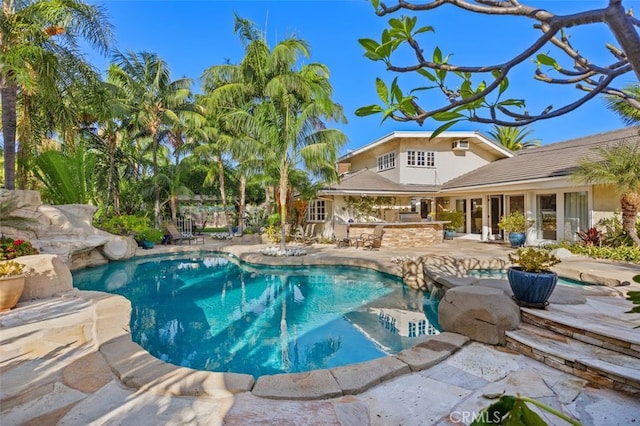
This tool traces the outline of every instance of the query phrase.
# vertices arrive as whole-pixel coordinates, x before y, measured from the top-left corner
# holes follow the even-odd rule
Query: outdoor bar
[[[417,222],[383,222],[349,223],[349,237],[355,238],[364,233],[372,233],[375,227],[381,225],[384,227],[384,235],[382,239],[382,247],[389,248],[426,247],[434,245],[443,241],[443,225],[449,222],[444,221],[438,221],[424,222],[421,221]]]

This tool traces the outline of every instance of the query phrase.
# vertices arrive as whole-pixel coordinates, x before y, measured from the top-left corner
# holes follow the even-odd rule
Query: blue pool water
[[[492,278],[503,279],[507,280],[507,275],[506,270],[502,269],[472,269],[467,272],[468,276],[479,278]],[[589,285],[591,284],[580,281],[573,280],[561,277],[558,277],[558,284],[564,285],[575,286],[580,286]]]
[[[421,292],[406,288],[398,278],[366,269],[341,267],[257,267],[243,263],[232,257],[217,253],[141,258],[74,272],[74,287],[85,290],[97,290],[123,295],[132,302],[131,331],[133,339],[156,357],[170,363],[202,370],[245,373],[257,376],[272,374],[298,372],[362,362],[398,352],[438,333],[437,303]]]

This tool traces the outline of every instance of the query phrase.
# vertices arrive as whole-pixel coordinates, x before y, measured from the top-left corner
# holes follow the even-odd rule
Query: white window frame
[[[309,202],[307,208],[307,220],[310,222],[323,222],[326,220],[327,214],[326,204],[326,200],[317,199]]]
[[[391,151],[393,152],[389,152],[382,155],[377,158],[378,171],[382,171],[391,169],[395,168],[395,152]]]
[[[407,153],[407,166],[414,167],[435,168],[435,151],[430,151],[408,150]]]

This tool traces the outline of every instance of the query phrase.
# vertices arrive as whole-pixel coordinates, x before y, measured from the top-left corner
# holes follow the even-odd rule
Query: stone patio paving
[[[111,424],[218,424],[241,425],[253,424],[296,425],[422,425],[469,424],[474,413],[491,403],[481,395],[500,393],[518,393],[537,399],[578,419],[585,425],[628,425],[640,421],[640,394],[603,388],[505,348],[472,343],[451,349],[451,355],[434,364],[412,363],[406,353],[402,372],[357,394],[311,401],[261,398],[248,391],[251,387],[243,377],[203,372],[165,365],[139,350],[128,338],[128,304],[122,297],[75,291],[59,297],[29,302],[0,317],[0,418],[3,425],[32,424],[92,425]],[[440,254],[481,258],[504,257],[508,251],[503,245],[454,240],[426,250],[367,250],[318,245],[308,248],[309,255],[286,262],[341,264],[373,267],[399,275],[399,266],[389,261],[392,256]],[[583,264],[575,263],[573,269],[563,261],[564,268],[597,274],[627,282],[640,268],[590,261]],[[257,251],[258,246],[236,245],[224,249],[249,260],[265,259]],[[201,246],[163,247],[141,253],[145,255],[167,251],[202,250]],[[271,380],[284,380],[282,386],[297,386],[304,375],[283,375]],[[628,287],[609,289],[610,297],[620,299]],[[441,338],[447,343],[461,341],[457,334]],[[222,248],[226,243],[206,244],[207,249]],[[557,419],[546,417],[548,424],[559,424]],[[416,356],[434,356],[428,350]],[[283,259],[266,259],[278,263]]]

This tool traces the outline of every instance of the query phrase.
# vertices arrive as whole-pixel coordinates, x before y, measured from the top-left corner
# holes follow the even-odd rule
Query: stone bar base
[[[443,241],[443,227],[441,222],[411,222],[409,223],[352,223],[349,227],[349,236],[352,238],[358,237],[363,233],[372,233],[376,225],[384,225],[384,234],[382,240],[382,247],[389,248],[426,247],[432,246]]]

